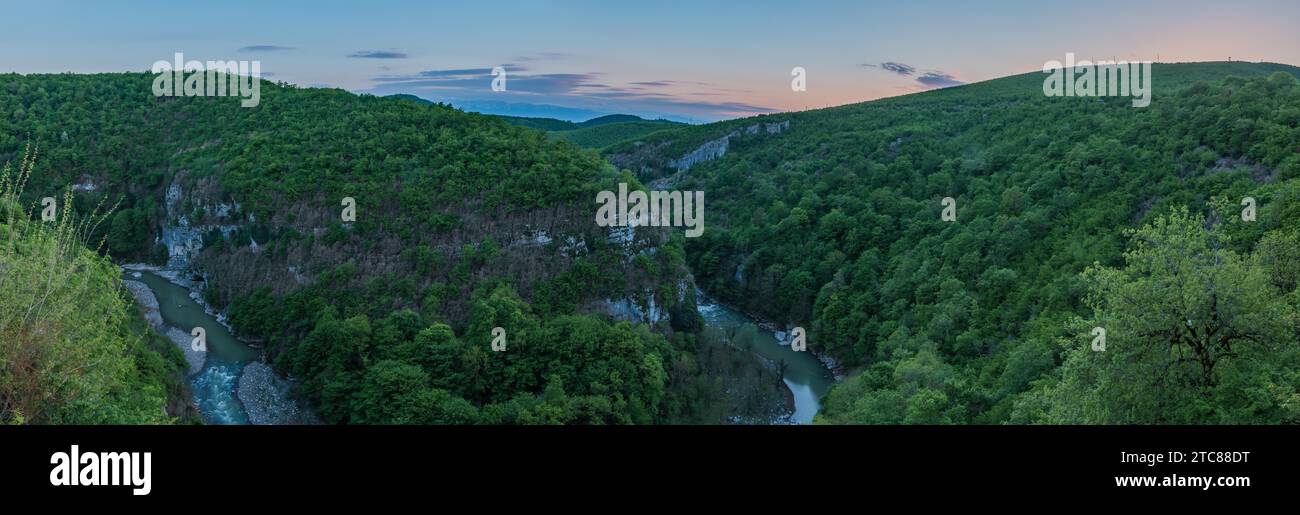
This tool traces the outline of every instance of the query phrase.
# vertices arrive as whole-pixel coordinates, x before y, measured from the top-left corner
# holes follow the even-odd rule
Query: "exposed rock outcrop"
[[[687,153],[674,157],[665,155],[672,144],[672,139],[655,143],[636,142],[628,149],[622,152],[606,155],[609,162],[617,167],[634,171],[643,180],[651,181],[651,185],[656,188],[664,188],[674,183],[677,175],[699,164],[720,158],[726,155],[734,139],[762,135],[779,135],[790,129],[790,120],[775,122],[760,122],[737,128],[722,136],[706,141]]]
[[[766,123],[756,123],[733,131],[725,136],[706,142],[692,151],[678,158],[669,161],[669,166],[678,171],[684,171],[696,164],[719,158],[725,155],[728,149],[731,139],[744,135],[756,135],[763,131],[769,135],[777,135],[789,129],[789,120],[780,122]]]

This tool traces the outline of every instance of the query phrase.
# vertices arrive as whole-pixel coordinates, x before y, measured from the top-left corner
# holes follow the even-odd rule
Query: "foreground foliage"
[[[148,328],[121,285],[120,270],[105,258],[85,247],[87,236],[102,218],[93,216],[79,220],[67,207],[51,222],[35,221],[19,201],[19,194],[36,165],[35,153],[26,153],[17,169],[7,165],[0,174],[0,423],[119,424],[165,423],[172,420],[163,409],[171,397],[179,396],[184,359],[175,346]]]

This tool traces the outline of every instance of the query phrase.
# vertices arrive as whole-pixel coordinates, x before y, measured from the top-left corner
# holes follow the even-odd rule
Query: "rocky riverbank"
[[[716,337],[741,351],[752,354],[754,359],[762,363],[760,375],[771,377],[742,387],[740,391],[727,390],[740,396],[732,397],[747,408],[734,411],[742,417],[732,417],[732,423],[761,423],[765,424],[810,423],[821,408],[820,400],[835,381],[835,370],[808,349],[801,351],[790,349],[790,328],[779,327],[774,323],[751,316],[717,301],[697,291],[697,308],[706,323],[706,331],[721,331]],[[773,384],[776,390],[759,404],[753,394],[754,390],[767,390],[757,385]],[[737,379],[737,366],[726,368],[723,375]],[[756,417],[755,408],[765,406],[766,413]],[[793,410],[771,408],[793,404]],[[745,372],[743,376],[753,375]]]
[[[122,284],[136,299],[148,323],[175,343],[185,355],[189,368],[187,375],[194,391],[196,402],[208,423],[227,424],[311,424],[320,423],[311,410],[292,396],[293,382],[277,376],[271,367],[260,361],[244,342],[239,341],[234,335],[207,325],[210,331],[207,352],[194,351],[190,342],[194,339],[186,330],[173,326],[174,320],[163,318],[164,307],[171,308],[171,302],[187,305],[186,312],[193,316],[195,307],[206,312],[198,323],[210,324],[214,321],[229,328],[222,316],[205,303],[199,293],[202,283],[186,272],[137,264],[122,267],[127,271]],[[142,274],[151,274],[173,284],[161,285]],[[182,290],[174,290],[172,285],[181,286]],[[154,287],[165,288],[155,292]]]
[[[254,361],[244,366],[237,385],[236,393],[248,416],[249,423],[256,425],[299,425],[320,423],[313,414],[303,409],[290,397],[291,383],[278,377],[269,365]]]
[[[206,357],[204,353],[193,349],[191,343],[192,339],[189,334],[179,329],[166,325],[162,318],[158,301],[152,289],[142,282],[130,280],[124,280],[123,285],[133,296],[140,307],[147,322],[157,331],[176,343],[183,353],[189,366],[187,375],[193,375],[202,369]]]
[[[730,305],[708,296],[701,290],[697,289],[697,299],[704,299],[742,314],[752,320],[756,326],[773,334],[779,345],[788,346],[792,343],[792,332],[795,326],[789,325],[783,327],[774,322],[752,314],[747,313],[735,306]],[[805,351],[814,357],[829,371],[837,382],[844,380],[847,374],[845,367],[828,354],[821,353],[814,349],[810,348]]]
[[[136,274],[143,272],[150,272],[188,290],[190,299],[200,306],[208,315],[213,317],[220,324],[233,334],[234,330],[223,313],[210,306],[201,293],[203,284],[190,278],[191,274],[183,270],[138,263],[121,265],[123,269]]]

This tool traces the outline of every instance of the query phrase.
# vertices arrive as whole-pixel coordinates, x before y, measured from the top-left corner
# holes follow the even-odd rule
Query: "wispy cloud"
[[[935,88],[939,88],[955,86],[964,84],[964,82],[957,79],[952,75],[938,71],[930,71],[916,77],[916,81],[924,86]]]
[[[412,74],[379,76],[372,79],[377,85],[369,92],[377,94],[409,93],[440,101],[483,101],[492,100],[551,104],[560,106],[606,112],[621,112],[659,116],[666,113],[688,113],[695,117],[717,118],[775,112],[769,108],[744,102],[726,101],[731,95],[719,90],[700,90],[709,87],[703,83],[668,80],[649,80],[626,82],[610,82],[602,73],[537,73],[522,65],[507,64],[507,89],[503,92],[492,92],[492,68],[452,68],[420,71]],[[667,92],[658,90],[671,87]]]
[[[295,50],[296,47],[276,45],[251,45],[249,46],[244,46],[237,50],[240,52],[267,52],[284,51]]]
[[[420,78],[458,78],[491,75],[495,68],[468,68],[458,69],[430,70],[418,72],[416,76]],[[505,64],[500,66],[509,74],[517,74],[528,71],[527,67],[514,64]]]
[[[896,62],[884,62],[879,65],[880,68],[893,73],[904,76],[911,76],[916,72],[916,68],[907,64]]]
[[[878,68],[903,77],[914,78],[916,84],[925,89],[948,87],[965,84],[953,75],[939,70],[928,70],[917,76],[917,67],[905,63],[890,61],[877,64],[861,64],[865,68]]]
[[[382,59],[404,59],[408,57],[406,53],[395,51],[358,51],[346,57],[353,58]]]
[[[526,73],[526,68],[514,65],[506,65],[508,91],[525,94],[548,95],[562,95],[583,94],[609,87],[597,81],[598,73],[564,73],[534,74]],[[472,92],[490,91],[493,78],[492,73],[493,68],[459,68],[457,69],[427,70],[408,75],[384,76],[372,78],[377,82],[415,89],[457,90]]]
[[[572,54],[561,52],[538,52],[536,53],[528,54],[517,57],[513,60],[521,62],[552,61],[567,59],[573,56]]]

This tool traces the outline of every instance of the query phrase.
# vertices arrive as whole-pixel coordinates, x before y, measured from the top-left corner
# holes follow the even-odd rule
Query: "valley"
[[[370,2],[85,0],[7,3],[0,27],[0,449],[0,489],[11,504],[187,508],[219,491],[261,494],[249,505],[444,504],[466,498],[570,505],[574,492],[651,493],[657,499],[775,500],[848,497],[941,500],[971,506],[1049,505],[1080,498],[1110,508],[1142,499],[1255,506],[1271,495],[1293,502],[1300,421],[1300,37],[1300,1],[1100,2],[927,1],[675,2],[376,0]]]
[[[1295,314],[1293,265],[1283,250],[1295,237],[1298,190],[1296,68],[1265,63],[1155,64],[1150,108],[1135,109],[1118,99],[1042,96],[1040,74],[1029,74],[835,108],[760,116],[702,125],[658,124],[651,130],[617,128],[587,144],[560,134],[649,122],[618,116],[581,123],[483,116],[425,102],[265,83],[256,110],[217,98],[152,98],[148,74],[0,75],[0,103],[16,115],[1,121],[0,157],[14,163],[35,147],[34,172],[15,200],[25,205],[68,189],[71,213],[90,217],[100,205],[117,206],[85,235],[117,263],[135,263],[125,279],[145,284],[158,299],[161,334],[205,326],[211,351],[187,382],[207,423],[306,422],[377,424],[925,423],[1056,423],[1281,422],[1298,417],[1280,385],[1297,354],[1283,343]],[[1131,366],[1163,366],[1138,333],[1162,323],[1106,299],[1163,276],[1138,273],[1167,248],[1177,248],[1195,275],[1259,285],[1256,296],[1223,291],[1273,322],[1243,317],[1263,332],[1241,357],[1217,355],[1216,342],[1190,337],[1185,352],[1199,352],[1204,366],[1171,368],[1184,386],[1154,396],[1099,389],[1096,374],[1132,374]],[[707,193],[708,227],[605,227],[593,222],[603,192],[650,188]],[[1106,325],[1114,352],[1096,356],[1080,351],[1087,324]],[[807,327],[809,352],[795,353],[762,327]],[[253,418],[237,393],[243,375],[257,378],[259,397],[282,408],[259,408]],[[1256,224],[1232,222],[1232,210],[1244,196],[1260,200]],[[1152,411],[1149,404],[1198,396],[1214,401]],[[1253,411],[1239,411],[1232,391],[1256,391]],[[495,353],[489,345],[498,327],[510,335],[509,351]],[[838,384],[818,356],[853,371]],[[1198,269],[1204,258],[1236,267]],[[1133,234],[1164,247],[1134,247]],[[940,216],[947,198],[960,217]],[[355,218],[340,217],[344,197]]]

